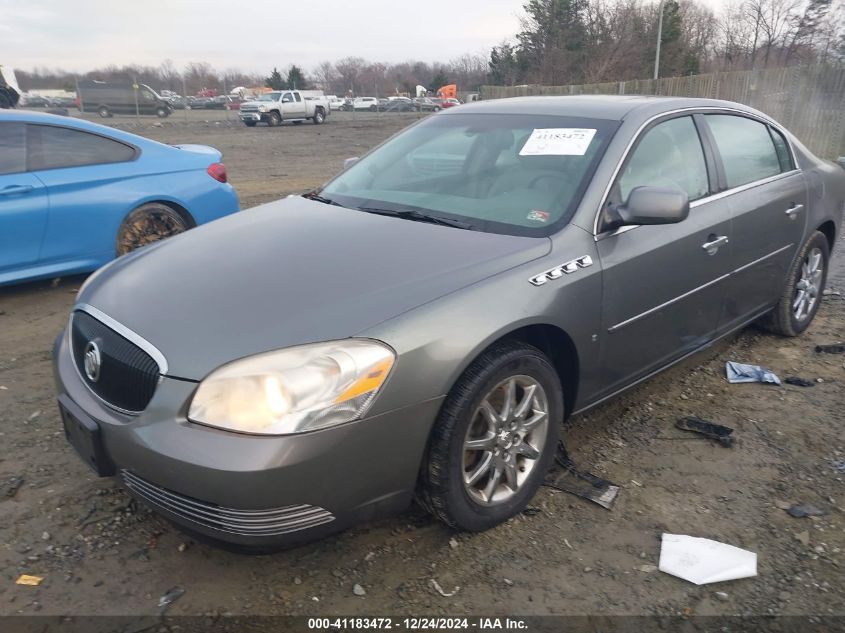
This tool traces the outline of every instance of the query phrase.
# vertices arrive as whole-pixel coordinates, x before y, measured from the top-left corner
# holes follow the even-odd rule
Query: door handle
[[[8,195],[23,194],[28,193],[33,190],[33,186],[29,185],[10,185],[0,190],[0,195]]]
[[[804,208],[804,204],[794,204],[792,207],[788,208],[785,212],[788,217],[792,220],[796,218],[798,213]]]
[[[715,255],[721,246],[728,244],[729,240],[728,236],[716,236],[712,234],[708,237],[708,241],[702,244],[702,248],[710,255]]]

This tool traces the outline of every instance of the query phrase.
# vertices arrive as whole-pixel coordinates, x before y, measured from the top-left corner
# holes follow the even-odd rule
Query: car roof
[[[167,147],[167,146],[152,140],[111,127],[88,121],[80,118],[36,112],[25,110],[5,109],[0,111],[0,122],[19,122],[61,126],[86,131],[124,141],[131,144],[147,146],[151,145]]]
[[[461,116],[473,113],[506,114],[522,114],[570,116],[621,121],[631,117],[644,119],[661,113],[685,108],[708,107],[721,107],[741,110],[759,115],[760,113],[744,105],[728,101],[698,98],[631,95],[576,95],[572,96],[536,96],[496,99],[471,103],[459,109],[449,109],[440,116]]]

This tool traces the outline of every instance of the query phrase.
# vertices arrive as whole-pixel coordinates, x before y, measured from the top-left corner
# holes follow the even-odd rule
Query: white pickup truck
[[[262,94],[253,100],[242,103],[240,107],[240,118],[247,127],[254,127],[258,122],[263,122],[272,127],[278,126],[283,121],[291,121],[295,123],[300,123],[305,120],[311,120],[315,124],[322,124],[330,114],[330,106],[328,100],[323,96],[313,96],[297,90],[280,90]]]

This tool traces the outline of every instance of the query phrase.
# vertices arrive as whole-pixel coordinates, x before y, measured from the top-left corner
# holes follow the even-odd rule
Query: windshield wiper
[[[469,230],[473,230],[476,228],[472,224],[458,220],[434,215],[430,215],[414,210],[394,210],[369,207],[358,207],[358,209],[365,212],[374,214],[400,218],[409,220],[434,224]]]
[[[314,191],[303,194],[301,197],[330,205],[339,206],[344,206],[339,203],[329,198],[324,197],[320,195],[315,191]]]

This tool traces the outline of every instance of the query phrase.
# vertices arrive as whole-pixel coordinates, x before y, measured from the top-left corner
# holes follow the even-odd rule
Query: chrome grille
[[[314,527],[331,522],[335,517],[325,509],[305,504],[258,510],[249,510],[229,508],[191,498],[156,485],[127,470],[122,470],[121,475],[127,488],[151,504],[194,523],[227,533],[249,536],[276,536]]]
[[[80,376],[90,390],[108,405],[125,412],[136,413],[143,411],[151,400],[160,379],[160,367],[156,360],[146,351],[87,312],[77,310],[72,314],[70,339],[74,363]],[[86,348],[92,343],[96,344],[100,354],[100,363],[97,376],[92,379],[85,367]]]

